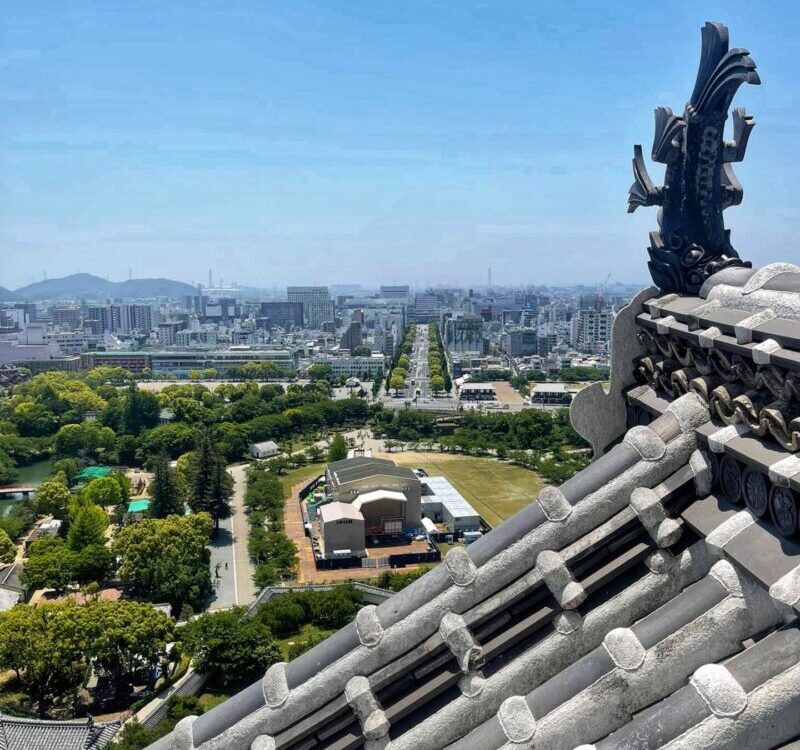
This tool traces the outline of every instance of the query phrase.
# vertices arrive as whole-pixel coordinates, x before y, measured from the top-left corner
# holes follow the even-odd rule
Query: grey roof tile
[[[756,522],[735,537],[723,548],[725,556],[750,573],[765,586],[769,587],[800,564],[800,543],[777,536],[772,528],[763,523]]]
[[[121,726],[121,722],[97,723],[88,720],[62,721],[33,720],[7,716],[0,713],[0,750],[101,750],[107,746]]]

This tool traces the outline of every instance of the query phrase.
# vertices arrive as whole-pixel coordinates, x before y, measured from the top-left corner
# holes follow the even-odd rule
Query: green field
[[[239,691],[235,689],[226,690],[222,689],[205,690],[198,696],[201,705],[206,712],[226,701],[230,697]]]
[[[288,496],[293,486],[304,482],[308,482],[325,472],[325,463],[317,463],[289,471],[284,475],[279,477],[282,484]]]
[[[286,661],[289,661],[289,646],[294,642],[303,641],[312,639],[321,640],[326,638],[335,632],[334,630],[329,630],[318,627],[312,624],[304,624],[299,632],[282,639],[277,639],[283,652],[283,656]]]
[[[491,459],[467,457],[437,459],[437,454],[409,454],[398,453],[389,455],[398,464],[424,469],[430,476],[444,476],[480,514],[492,527],[497,526],[535,499],[539,491],[547,483],[537,473],[520,467]]]

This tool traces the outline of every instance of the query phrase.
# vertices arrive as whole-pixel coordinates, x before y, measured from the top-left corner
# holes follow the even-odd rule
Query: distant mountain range
[[[132,298],[177,297],[194,294],[198,291],[190,284],[163,278],[131,279],[121,282],[112,282],[89,273],[79,273],[60,278],[48,279],[27,285],[13,291],[0,287],[0,301],[10,301],[52,299],[73,299]]]

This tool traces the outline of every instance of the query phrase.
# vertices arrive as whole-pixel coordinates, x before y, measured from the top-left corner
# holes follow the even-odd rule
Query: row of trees
[[[396,391],[405,387],[405,383],[408,370],[410,366],[410,356],[413,350],[413,344],[416,334],[416,326],[412,324],[406,330],[402,341],[396,350],[388,373],[387,374],[385,384],[387,391],[391,389]]]
[[[398,359],[395,367],[391,370],[389,382],[390,388],[396,391],[400,389],[405,388],[408,372],[410,368],[410,359],[408,354],[402,353]]]
[[[318,446],[312,445],[306,451],[291,454],[287,457],[278,457],[266,463],[253,466],[247,471],[247,488],[244,501],[248,511],[249,532],[248,551],[255,564],[254,582],[260,588],[293,578],[296,572],[297,560],[297,547],[285,534],[283,513],[286,494],[284,486],[277,477],[293,466],[299,466],[308,461],[316,463],[326,456]],[[349,449],[343,435],[339,433],[331,440],[326,460],[333,462],[346,458]]]
[[[262,624],[277,637],[283,638],[300,633],[305,626],[310,625],[325,631],[337,630],[352,621],[363,602],[361,594],[350,585],[335,586],[330,591],[292,591],[274,596],[257,610],[253,619]],[[287,656],[293,658],[314,645],[313,640],[296,640],[296,645]]]
[[[389,437],[406,441],[435,440],[441,441],[451,437],[455,439],[454,446],[464,448],[474,445],[484,444],[487,449],[526,450],[533,449],[542,451],[561,446],[582,448],[587,446],[570,426],[568,410],[564,409],[552,413],[541,410],[531,409],[518,412],[495,412],[491,413],[465,412],[455,420],[445,421],[428,412],[411,409],[393,411],[379,408],[372,411],[375,430],[384,433]]]
[[[294,575],[297,563],[297,547],[284,533],[283,511],[285,498],[283,485],[272,470],[266,467],[254,466],[247,472],[247,488],[244,502],[249,511],[248,520],[250,528],[249,532],[248,551],[255,563],[254,582],[260,588],[291,579]]]
[[[275,362],[247,362],[240,366],[236,365],[230,366],[227,371],[227,377],[234,380],[240,379],[245,380],[265,380],[290,379],[295,377],[295,373],[283,371]]]
[[[554,484],[562,484],[588,465],[589,459],[585,452],[567,452],[562,448],[558,448],[550,454],[532,453],[521,451],[510,451],[507,456],[513,463],[538,472],[546,479]]]
[[[553,413],[534,409],[512,412],[488,413],[466,412],[455,421],[445,421],[428,412],[409,409],[396,411],[376,409],[373,414],[374,429],[390,438],[410,442],[426,441],[438,445],[439,449],[475,455],[493,454],[500,458],[513,458],[515,462],[538,471],[552,481],[560,483],[585,466],[587,445],[571,427],[568,409],[561,409]]]
[[[443,350],[439,328],[436,323],[431,323],[428,328],[429,334],[429,348],[428,361],[430,384],[431,389],[436,393],[440,392],[443,390],[449,393],[452,388],[452,384]]]

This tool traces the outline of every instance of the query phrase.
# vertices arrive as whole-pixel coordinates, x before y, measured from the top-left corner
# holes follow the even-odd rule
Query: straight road
[[[244,498],[246,487],[246,465],[232,467],[228,469],[234,481],[233,494],[231,503],[232,517],[221,521],[219,531],[210,546],[211,554],[210,566],[214,588],[210,610],[226,609],[237,605],[246,606],[253,601],[257,593],[252,577],[254,568],[251,564],[247,547],[249,527],[244,509]]]
[[[258,592],[252,579],[255,568],[251,563],[247,544],[248,540],[249,526],[244,503],[246,488],[246,465],[230,467],[229,471],[234,481],[234,487],[232,501],[232,523],[236,585],[237,605],[247,606],[254,600]]]
[[[234,559],[234,549],[231,519],[226,519],[222,521],[209,546],[211,553],[210,564],[213,588],[212,600],[209,606],[210,610],[226,609],[237,605],[235,584],[236,574]]]

